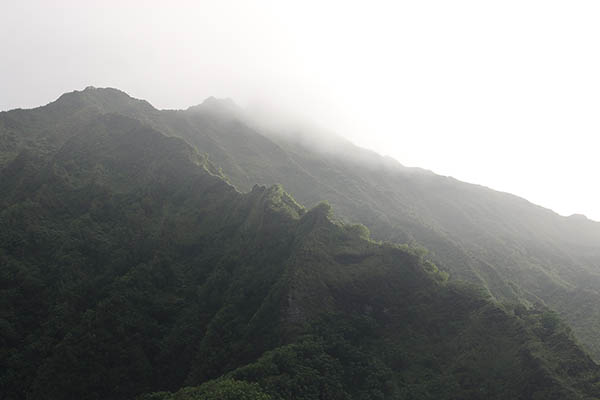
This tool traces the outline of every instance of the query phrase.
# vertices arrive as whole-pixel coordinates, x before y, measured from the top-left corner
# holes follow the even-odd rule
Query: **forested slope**
[[[545,306],[499,305],[477,286],[451,281],[416,248],[370,241],[366,227],[336,222],[327,203],[306,210],[279,186],[256,186],[243,194],[224,180],[218,167],[183,140],[165,135],[138,120],[111,113],[64,113],[45,108],[28,113],[2,114],[3,136],[17,138],[0,171],[0,366],[2,398],[95,399],[130,399],[147,392],[171,391],[144,396],[148,398],[223,398],[222,393],[243,393],[253,399],[373,398],[572,399],[600,397],[599,368],[574,342],[571,331]],[[45,137],[53,138],[46,143],[21,145]]]
[[[0,114],[0,143],[3,161],[14,157],[23,149],[39,148],[46,152],[64,142],[72,134],[70,126],[102,113],[115,112],[133,117],[169,136],[181,137],[208,157],[239,191],[248,191],[256,184],[266,185],[281,184],[305,207],[311,207],[323,200],[329,201],[339,217],[368,226],[375,238],[401,243],[417,243],[428,248],[432,259],[454,279],[467,280],[485,286],[496,300],[530,305],[538,303],[552,307],[573,328],[577,337],[596,360],[600,359],[600,246],[600,224],[581,217],[563,217],[518,197],[414,168],[407,168],[394,161],[357,147],[342,139],[306,130],[284,132],[263,128],[230,101],[211,98],[202,104],[183,111],[159,111],[145,101],[133,99],[119,90],[89,88],[83,91],[68,93],[49,105],[32,110],[17,110]],[[315,136],[326,145],[316,146]]]

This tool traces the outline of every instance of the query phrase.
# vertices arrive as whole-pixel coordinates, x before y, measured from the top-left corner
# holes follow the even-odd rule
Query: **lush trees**
[[[173,394],[166,392],[160,392],[142,395],[137,398],[139,400],[271,400],[271,397],[265,393],[260,389],[259,385],[242,381],[231,379],[221,379],[208,382],[198,387],[189,387],[183,388]]]
[[[86,118],[79,113],[77,118],[54,123],[64,128],[55,138],[56,149],[48,148],[38,157],[15,157],[0,173],[0,383],[4,398],[93,399],[131,399],[141,394],[146,399],[212,398],[299,399],[483,398],[487,399],[526,398],[544,394],[565,399],[598,395],[598,368],[572,340],[568,330],[544,307],[508,307],[493,302],[488,291],[476,285],[452,283],[418,248],[369,240],[366,228],[333,221],[328,203],[306,211],[280,186],[255,186],[249,193],[240,193],[218,176],[213,165],[180,139],[168,138],[136,120],[117,115]]]

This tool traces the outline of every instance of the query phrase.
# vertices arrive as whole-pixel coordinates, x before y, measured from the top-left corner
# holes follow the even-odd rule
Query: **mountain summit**
[[[249,125],[244,118],[223,118],[222,110],[233,105],[229,101],[209,100],[191,109],[162,111],[115,89],[88,89],[63,95],[48,106],[0,113],[0,338],[0,382],[5,398],[217,399],[225,397],[259,399],[391,399],[403,398],[474,399],[600,399],[597,326],[600,321],[600,224],[561,216],[514,196],[397,164],[354,146],[351,152],[324,153],[288,137]]]

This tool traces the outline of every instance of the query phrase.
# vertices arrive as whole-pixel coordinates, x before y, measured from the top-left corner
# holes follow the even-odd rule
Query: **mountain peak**
[[[81,90],[73,90],[75,91],[65,93],[59,97],[59,99],[71,97],[76,96],[92,96],[113,97],[117,97],[133,99],[130,95],[123,91],[115,88],[109,87],[102,88],[90,85]]]
[[[235,102],[230,98],[217,98],[213,96],[209,96],[209,97],[205,99],[201,105],[207,106],[211,106],[215,105],[220,106],[236,106]]]
[[[118,112],[124,109],[130,109],[134,108],[143,111],[155,111],[155,108],[147,101],[134,98],[125,92],[118,89],[109,87],[103,88],[99,88],[92,86],[87,86],[84,90],[70,92],[63,94],[55,101],[48,105],[52,107],[65,107],[69,108],[74,107],[85,107],[89,106],[97,108],[103,113],[112,112]]]
[[[218,98],[211,96],[204,100],[201,104],[194,106],[189,107],[188,111],[202,111],[224,115],[236,115],[242,112],[241,108],[230,98]]]
[[[569,219],[579,221],[589,221],[589,220],[586,215],[577,213],[568,216]]]

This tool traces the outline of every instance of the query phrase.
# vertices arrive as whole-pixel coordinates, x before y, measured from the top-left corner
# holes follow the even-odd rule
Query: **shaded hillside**
[[[465,279],[485,286],[495,298],[502,301],[545,304],[558,311],[573,328],[579,338],[596,359],[600,359],[600,340],[597,333],[600,328],[600,223],[578,218],[565,218],[516,196],[465,183],[415,168],[406,168],[396,162],[355,146],[339,138],[323,140],[328,145],[315,148],[315,135],[319,141],[319,132],[293,132],[285,134],[258,129],[228,103],[221,106],[214,101],[183,111],[165,112],[153,120],[160,130],[182,137],[207,153],[236,187],[247,191],[255,183],[267,185],[282,183],[301,204],[309,207],[324,199],[330,202],[341,217],[368,225],[375,238],[403,243],[418,243],[428,248],[433,259],[455,279]]]
[[[573,342],[570,330],[545,307],[500,306],[475,286],[450,282],[420,251],[404,246],[372,242],[365,227],[332,222],[330,206],[323,203],[307,211],[279,186],[256,186],[243,194],[224,181],[215,165],[179,138],[168,137],[134,119],[108,113],[85,122],[62,120],[71,130],[61,132],[55,150],[30,149],[11,158],[0,173],[0,341],[0,382],[3,399],[96,399],[130,399],[145,392],[176,391],[178,398],[196,393],[205,397],[222,393],[245,393],[255,398],[310,399],[385,399],[389,398],[486,399],[522,398],[569,399],[600,398],[599,367]],[[145,398],[169,398],[169,393],[156,393]]]
[[[375,238],[402,243],[417,243],[428,248],[432,259],[454,279],[465,279],[485,286],[497,300],[530,304],[543,303],[558,311],[574,330],[578,338],[596,359],[600,360],[600,339],[597,334],[600,329],[600,224],[583,218],[565,218],[517,197],[413,168],[406,168],[394,161],[357,147],[341,139],[330,138],[326,147],[315,148],[312,144],[318,132],[295,132],[283,134],[258,128],[231,102],[212,99],[185,111],[158,111],[144,101],[133,99],[116,89],[90,89],[66,94],[53,103],[33,110],[18,110],[0,113],[0,135],[1,159],[6,163],[24,149],[39,149],[37,158],[49,154],[73,134],[71,126],[106,112],[118,112],[138,119],[167,135],[181,137],[205,154],[238,190],[249,191],[255,184],[270,185],[281,183],[304,206],[311,207],[321,200],[329,201],[340,217],[367,225]]]

